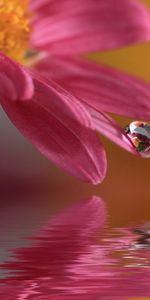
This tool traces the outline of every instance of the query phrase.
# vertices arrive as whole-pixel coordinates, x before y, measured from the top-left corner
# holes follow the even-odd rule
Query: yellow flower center
[[[2,52],[12,58],[18,61],[23,61],[26,49],[28,44],[30,29],[29,20],[29,16],[27,8],[28,8],[28,4],[29,0],[0,0],[0,52]]]

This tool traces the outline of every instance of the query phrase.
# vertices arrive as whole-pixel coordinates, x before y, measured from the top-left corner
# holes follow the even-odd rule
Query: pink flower
[[[28,0],[12,0],[10,4],[8,0],[3,2],[0,11],[0,23],[1,27],[0,44],[0,100],[3,108],[12,122],[44,155],[65,170],[81,179],[97,184],[104,179],[106,171],[106,157],[104,149],[95,133],[95,129],[126,149],[137,155],[136,151],[130,140],[116,123],[103,112],[107,111],[145,120],[149,119],[149,85],[139,80],[79,58],[77,55],[87,52],[111,48],[138,42],[150,40],[150,21],[149,14],[143,6],[134,0],[114,0],[101,1],[93,0],[82,0],[79,6],[75,0],[63,0],[59,1],[49,0],[32,0],[29,4],[29,13],[27,13]],[[32,63],[29,69],[14,61]],[[27,48],[31,51],[24,57]]]
[[[82,300],[105,299],[110,300],[115,299],[120,300],[127,299],[131,297],[140,297],[150,296],[149,283],[150,279],[149,258],[149,250],[142,249],[141,253],[135,250],[131,252],[132,243],[136,240],[131,238],[131,234],[127,234],[127,237],[121,238],[110,238],[108,235],[107,242],[102,230],[106,219],[106,209],[102,200],[97,197],[93,197],[85,201],[82,201],[52,219],[44,229],[42,229],[38,236],[31,238],[33,245],[28,247],[16,250],[13,256],[15,260],[4,263],[2,267],[7,270],[11,270],[13,277],[8,276],[1,281],[0,292],[0,300],[6,299],[11,300],[15,299],[24,300],[32,299],[41,300]],[[138,256],[144,256],[146,261],[140,260],[144,266],[138,264]],[[118,251],[114,256],[113,253],[117,248]],[[101,229],[98,239],[98,230]],[[128,255],[128,264],[124,262],[127,260]]]

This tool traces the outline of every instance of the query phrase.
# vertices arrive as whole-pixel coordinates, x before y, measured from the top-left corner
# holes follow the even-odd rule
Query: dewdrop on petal
[[[126,134],[131,141],[134,146],[139,154],[143,157],[150,157],[150,124],[146,123],[148,122],[137,121],[133,121],[135,122],[131,122],[124,130]]]

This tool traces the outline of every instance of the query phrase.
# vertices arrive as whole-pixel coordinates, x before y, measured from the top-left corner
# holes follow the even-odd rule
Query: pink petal
[[[33,13],[34,18],[33,21],[33,33],[31,39],[31,45],[36,48],[42,49],[56,54],[74,54],[84,52],[89,52],[107,49],[137,42],[146,41],[150,39],[150,15],[143,5],[134,0],[114,0],[103,0],[99,1],[95,0],[84,0],[80,1],[80,5],[77,5],[77,0],[56,0],[38,1],[32,0],[30,7]]]
[[[1,98],[5,98],[8,100],[12,100],[14,101],[19,99],[26,100],[30,99],[32,97],[34,90],[34,88],[31,76],[29,76],[27,72],[19,65],[11,60],[7,57],[1,53],[0,54],[0,101],[1,103]]]
[[[57,58],[47,57],[37,64],[36,69],[42,74],[49,78],[51,78],[56,81],[62,86],[92,108],[100,112],[104,111],[113,113],[133,118],[133,119],[150,120],[150,84],[143,81],[143,80],[124,74],[120,71],[114,70],[108,67],[102,66],[90,61],[85,60],[78,58],[68,58],[70,57]]]
[[[98,197],[94,196],[88,199],[71,206],[70,208],[59,214],[50,221],[46,227],[42,229],[39,235],[30,239],[37,242],[32,246],[16,250],[15,253],[15,257],[17,261],[9,261],[0,266],[6,269],[18,273],[12,278],[33,280],[39,277],[45,277],[49,276],[50,278],[49,284],[51,285],[51,278],[59,280],[63,276],[69,276],[72,264],[77,260],[79,255],[84,252],[93,239],[99,228],[103,227],[106,217],[106,209],[103,201]]]
[[[91,115],[95,129],[120,146],[136,155],[138,154],[133,146],[131,142],[125,134],[123,130],[119,125],[102,111],[106,111],[124,115],[139,119],[149,119],[149,115],[150,103],[149,99],[150,94],[149,90],[150,86],[144,82],[121,73],[85,60],[78,58],[57,58],[47,57],[37,64],[35,68],[46,77],[49,77],[56,81],[65,88],[80,99]],[[136,99],[136,102],[131,100]]]
[[[81,179],[92,182],[95,184],[102,181],[105,175],[106,169],[106,159],[104,150],[98,139],[92,129],[92,124],[90,116],[86,110],[77,100],[55,84],[49,81],[45,82],[40,78],[35,78],[34,74],[33,77],[35,93],[30,101],[21,101],[21,98],[16,101],[10,101],[6,98],[2,98],[2,105],[5,111],[14,124],[37,148],[37,149],[49,159],[65,170]]]
[[[130,152],[134,154],[134,155],[138,155],[138,153],[133,145],[127,136],[124,132],[122,128],[111,118],[107,115],[101,112],[99,112],[89,107],[87,107],[92,117],[94,125],[96,130],[121,147]]]

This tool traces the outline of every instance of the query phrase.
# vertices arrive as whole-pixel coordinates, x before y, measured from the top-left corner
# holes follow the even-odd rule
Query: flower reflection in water
[[[145,297],[150,295],[149,283],[150,281],[150,254],[149,243],[147,239],[147,234],[149,235],[148,225],[144,225],[135,228],[119,229],[111,230],[105,226],[106,222],[106,209],[103,201],[97,197],[92,198],[82,201],[63,212],[52,219],[47,226],[42,229],[38,236],[31,238],[33,245],[16,250],[13,257],[16,259],[7,262],[2,265],[2,269],[11,270],[11,274],[1,281],[0,294],[0,300],[6,299],[11,300],[15,299],[22,300],[28,299],[47,300],[77,300],[86,299],[90,300],[125,299],[138,296]],[[140,239],[143,237],[143,230],[146,235],[146,244]]]

